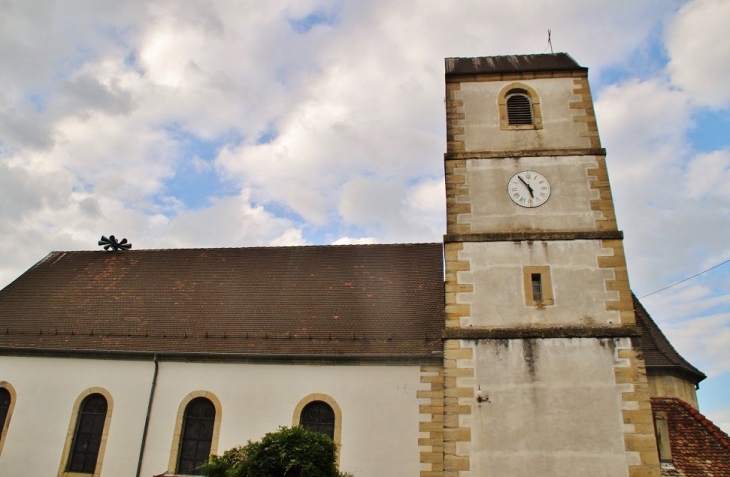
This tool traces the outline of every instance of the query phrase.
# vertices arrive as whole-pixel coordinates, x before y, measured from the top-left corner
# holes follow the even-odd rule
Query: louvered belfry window
[[[85,398],[80,407],[72,444],[72,448],[67,471],[93,474],[96,467],[107,411],[107,399],[100,394],[92,394]]]
[[[326,403],[322,401],[314,401],[306,405],[301,413],[300,420],[300,424],[307,429],[323,434],[334,440],[335,416],[333,409]]]
[[[216,413],[214,404],[206,398],[200,397],[192,400],[185,408],[176,473],[188,475],[204,475],[204,471],[199,467],[208,460],[211,448]]]
[[[507,106],[508,125],[533,125],[532,105],[530,99],[524,90],[517,89],[508,93],[506,102]]]

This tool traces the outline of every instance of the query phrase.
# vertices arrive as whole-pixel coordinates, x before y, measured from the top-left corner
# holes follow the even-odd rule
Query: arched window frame
[[[336,401],[331,397],[325,394],[319,393],[315,393],[304,397],[299,401],[294,410],[292,421],[292,426],[296,426],[300,425],[301,416],[302,412],[307,405],[315,401],[321,401],[327,404],[331,407],[335,414],[334,437],[334,441],[337,447],[337,461],[338,467],[340,462],[341,450],[342,412]]]
[[[215,408],[215,416],[212,440],[211,445],[210,454],[216,454],[218,449],[222,411],[222,407],[219,399],[213,393],[206,391],[195,391],[190,393],[181,401],[176,418],[175,426],[172,443],[170,458],[168,465],[168,474],[175,474],[179,456],[184,422],[185,411],[189,403],[196,398],[202,397],[207,399],[212,402]]]
[[[500,130],[529,130],[542,129],[543,125],[541,111],[540,99],[536,91],[528,85],[521,83],[512,83],[502,88],[498,96],[498,102],[500,117]],[[521,94],[527,96],[530,101],[532,112],[532,124],[516,124],[510,125],[509,122],[507,107],[507,98],[513,94]],[[520,90],[519,92],[514,90]]]
[[[105,389],[98,387],[94,387],[88,389],[81,393],[74,403],[72,415],[70,421],[58,474],[59,477],[98,477],[101,472],[110,425],[113,408],[113,400],[111,394]],[[93,474],[73,472],[66,471],[68,464],[79,417],[81,406],[86,398],[93,394],[100,394],[107,400],[107,410],[98,454],[95,469]]]
[[[8,409],[5,420],[0,431],[0,456],[2,453],[3,445],[4,445],[8,431],[14,408],[17,398],[16,392],[13,386],[9,383],[5,381],[0,381],[0,387],[6,390],[10,396],[10,401]]]

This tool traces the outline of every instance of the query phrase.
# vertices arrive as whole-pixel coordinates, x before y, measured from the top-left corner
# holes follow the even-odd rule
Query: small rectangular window
[[[535,306],[539,308],[554,304],[552,287],[550,274],[550,270],[548,266],[523,266],[524,290],[525,300],[526,306]]]
[[[537,273],[531,274],[532,288],[532,297],[534,301],[542,301],[542,285],[541,274]]]
[[[665,412],[657,412],[655,416],[655,431],[660,460],[662,467],[672,464],[672,457],[670,441],[668,423]]]

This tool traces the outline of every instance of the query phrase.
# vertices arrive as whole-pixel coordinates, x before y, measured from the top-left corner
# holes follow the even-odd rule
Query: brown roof
[[[730,477],[730,437],[698,411],[689,404],[678,398],[652,397],[651,402],[653,414],[660,412],[666,413],[672,457],[674,469],[662,469],[662,477]]]
[[[634,309],[638,326],[642,329],[642,336],[641,340],[644,359],[646,364],[648,374],[671,374],[690,381],[695,384],[705,379],[707,376],[682,357],[674,348],[635,295],[633,295]]]
[[[132,352],[157,353],[338,357],[435,357],[442,348],[440,333],[443,326],[444,301],[442,243],[427,244],[237,248],[213,249],[138,250],[126,252],[80,251],[51,253],[0,292],[0,351],[41,350],[53,352]]]
[[[553,54],[512,55],[468,58],[445,58],[446,76],[455,75],[489,74],[500,73],[535,72],[552,71],[571,71],[576,70],[587,71],[587,68],[580,66],[568,53],[557,53]]]

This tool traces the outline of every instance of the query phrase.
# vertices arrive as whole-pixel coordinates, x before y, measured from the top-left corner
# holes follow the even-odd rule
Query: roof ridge
[[[240,246],[218,247],[184,247],[162,248],[137,248],[119,253],[129,253],[159,251],[195,251],[218,250],[255,249],[290,249],[319,248],[372,247],[401,246],[443,245],[443,242],[397,242],[395,243],[346,244],[314,244],[292,245],[260,245]],[[105,253],[115,253],[113,252],[97,249],[83,249],[81,250],[55,250],[50,252],[42,259],[33,266],[38,265],[51,258],[52,255],[67,253],[84,253],[88,252]]]
[[[443,243],[423,244],[391,244],[228,248],[213,250],[148,250],[112,253],[102,251],[56,252],[22,275],[12,285],[0,291],[0,315],[2,319],[0,347],[18,349],[30,347],[72,352],[103,347],[111,350],[126,351],[140,350],[183,353],[236,351],[241,353],[343,355],[420,355],[430,358],[443,347],[441,336],[444,308]]]
[[[517,55],[486,56],[474,57],[451,57],[445,58],[445,76],[467,76],[487,74],[521,73],[555,71],[565,72],[569,71],[586,73],[588,69],[578,64],[568,53],[560,52],[556,53],[537,53]]]
[[[652,397],[651,400],[656,401],[662,400],[669,401],[674,401],[680,404],[685,410],[691,416],[704,428],[709,432],[709,434],[716,438],[721,446],[729,450],[730,450],[730,435],[729,435],[715,424],[697,409],[696,409],[690,404],[678,397]]]
[[[457,59],[488,58],[505,58],[516,57],[539,56],[555,56],[562,55],[571,56],[566,52],[556,52],[552,53],[528,53],[524,54],[504,55],[494,55],[475,57],[468,57],[470,56],[462,57],[446,57],[446,59],[450,59],[454,58]]]

